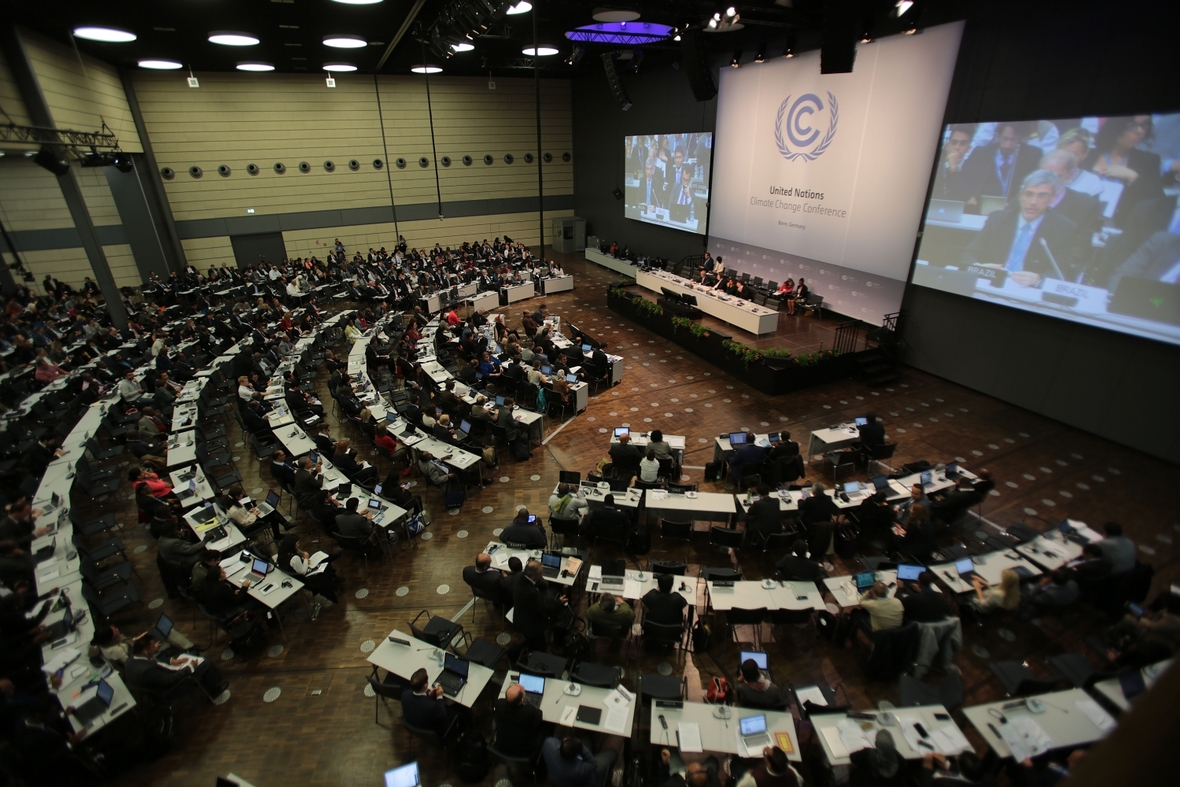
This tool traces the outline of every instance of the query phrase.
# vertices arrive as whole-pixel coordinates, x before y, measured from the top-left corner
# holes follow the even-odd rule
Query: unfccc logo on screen
[[[803,94],[793,101],[789,94],[782,103],[776,117],[775,138],[779,153],[790,162],[799,159],[807,161],[815,160],[825,152],[831,144],[836,134],[838,119],[838,103],[833,93],[827,92],[828,103],[826,108],[829,117],[827,131],[821,135],[821,131],[812,125],[826,109],[820,96],[811,93]],[[785,125],[786,139],[783,134]]]

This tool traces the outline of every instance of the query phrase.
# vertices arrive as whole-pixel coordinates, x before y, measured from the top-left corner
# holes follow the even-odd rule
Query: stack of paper
[[[680,752],[685,753],[690,753],[703,752],[701,737],[698,723],[684,722],[679,722],[677,730],[677,734]]]
[[[1040,725],[1034,720],[1027,716],[1009,717],[1009,722],[1000,725],[999,730],[1000,734],[1015,760],[1019,762],[1031,757],[1039,755],[1052,748],[1052,740]]]
[[[817,686],[810,686],[799,689],[796,689],[795,693],[800,703],[802,704],[808,701],[815,705],[823,706],[827,706],[827,701],[821,689]]]
[[[1116,726],[1116,722],[1098,703],[1091,699],[1077,700],[1076,703],[1077,707],[1104,733],[1108,733],[1114,730]]]
[[[851,719],[842,719],[837,726],[841,740],[846,751],[851,752],[866,748],[873,748],[875,744],[858,722]]]
[[[603,703],[607,710],[606,716],[602,723],[603,728],[621,735],[626,732],[626,724],[629,713],[632,696],[624,687],[618,687],[603,699]]]

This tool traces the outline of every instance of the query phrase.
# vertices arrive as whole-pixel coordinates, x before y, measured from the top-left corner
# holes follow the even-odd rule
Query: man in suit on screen
[[[1048,208],[1056,193],[1058,178],[1054,173],[1037,169],[1027,176],[1021,184],[1016,205],[989,215],[984,228],[971,242],[964,253],[963,266],[977,266],[1005,270],[1013,281],[1025,287],[1039,287],[1045,278],[1065,278],[1075,269],[1077,254],[1077,225]]]

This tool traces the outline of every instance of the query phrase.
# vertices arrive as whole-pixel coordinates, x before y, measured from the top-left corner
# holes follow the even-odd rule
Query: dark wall
[[[1180,382],[1180,348],[1169,345],[911,286],[905,301],[904,337],[909,348],[906,361],[914,366],[1042,414],[1174,462],[1180,462],[1180,414],[1176,405]],[[1176,3],[1129,3],[1116,6],[1086,0],[1066,6],[1056,3],[1043,7],[1001,5],[989,18],[968,20],[947,107],[946,122],[1113,115],[1180,109],[1176,77],[1180,72],[1180,49],[1175,42]],[[1012,19],[1024,17],[1019,27]]]
[[[596,235],[606,241],[615,240],[637,252],[678,260],[684,256],[703,253],[705,236],[649,225],[624,217],[624,204],[612,195],[615,188],[623,189],[623,137],[633,134],[715,131],[716,98],[705,103],[694,100],[685,72],[667,65],[642,68],[639,74],[623,74],[623,83],[633,105],[627,112],[621,110],[601,69],[576,79],[573,88],[575,213],[587,221],[587,236]]]

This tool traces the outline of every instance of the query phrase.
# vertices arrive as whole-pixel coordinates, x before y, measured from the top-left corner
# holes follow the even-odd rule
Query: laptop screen
[[[734,446],[746,444],[747,440],[747,432],[735,432],[729,434],[729,439],[731,446]]]
[[[385,772],[385,787],[417,787],[420,783],[418,766],[417,762],[414,762]]]
[[[113,699],[114,693],[114,689],[106,680],[100,680],[97,687],[97,696],[103,703],[105,705],[109,707]]]
[[[370,498],[368,502],[368,508],[375,510],[381,510],[382,504],[380,500],[376,498]]]
[[[266,575],[270,568],[270,564],[264,559],[256,558],[253,560],[252,571],[255,573]]]
[[[765,715],[760,714],[758,715],[741,718],[739,722],[741,734],[744,737],[766,732],[766,722]]]
[[[377,496],[381,495],[383,487],[381,484],[376,484],[374,487],[373,494]]]
[[[174,624],[172,620],[162,613],[155,626],[156,629],[162,637],[166,638],[170,633]]]
[[[471,425],[469,421],[465,420],[460,421],[460,427],[459,431],[466,433],[470,433],[471,429]]]
[[[547,553],[543,553],[541,556],[541,562],[543,567],[558,568],[560,567],[562,558],[558,555]]]
[[[768,656],[765,652],[749,651],[741,651],[739,664],[743,664],[748,660],[753,660],[757,665],[760,670],[768,670]]]
[[[587,344],[581,345],[581,349],[583,353],[591,353],[592,349],[591,345]]]
[[[924,569],[924,567],[919,565],[900,564],[897,568],[897,579],[903,581],[916,581]]]
[[[576,384],[578,381],[577,374],[569,373],[565,375],[566,382],[570,384]]]
[[[875,578],[874,572],[862,572],[855,575],[854,580],[857,589],[862,591],[866,590],[874,584]]]
[[[500,394],[495,397],[496,406],[503,406],[505,402],[505,397],[501,396]]]
[[[920,474],[920,483],[924,486],[932,483],[933,475],[932,471],[926,471]]]
[[[625,435],[629,435],[629,427],[615,427],[614,430],[614,437],[620,437]]]
[[[278,506],[280,499],[280,493],[273,490],[269,490],[265,500],[265,502],[273,508]]]
[[[972,559],[968,557],[956,561],[954,565],[956,570],[959,575],[963,575],[974,570],[973,565],[974,565]]]
[[[848,494],[853,494],[859,492],[860,486],[860,482],[855,481],[845,483],[844,488],[844,492]]]
[[[390,411],[386,413],[385,419],[387,423],[391,423],[395,421],[397,417],[395,411]]]
[[[948,462],[945,466],[945,474],[948,478],[958,473],[958,462]]]
[[[1130,701],[1145,690],[1145,682],[1141,670],[1135,670],[1133,671],[1124,673],[1119,676],[1119,682],[1126,699]]]
[[[548,365],[542,365],[540,370],[542,374],[546,375],[546,376],[550,375],[552,371],[552,367]]]
[[[545,686],[545,678],[538,676],[524,674],[520,674],[519,679],[519,684],[523,687],[526,692],[537,694],[543,694]]]
[[[781,441],[781,433],[769,433],[768,436],[768,442],[773,443]]]
[[[876,489],[879,491],[885,490],[889,487],[888,476],[880,476],[872,477],[871,481]]]
[[[866,426],[868,422],[866,417],[855,417],[855,426],[860,427]]]
[[[467,661],[451,653],[447,652],[445,656],[444,668],[449,671],[458,675],[464,678],[468,677],[469,664]]]
[[[623,559],[613,559],[611,560],[604,560],[602,564],[602,576],[624,576],[626,563]]]

